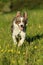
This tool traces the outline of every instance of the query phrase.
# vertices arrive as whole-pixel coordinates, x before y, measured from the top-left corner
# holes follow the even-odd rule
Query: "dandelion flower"
[[[37,46],[33,47],[36,49],[37,49]]]

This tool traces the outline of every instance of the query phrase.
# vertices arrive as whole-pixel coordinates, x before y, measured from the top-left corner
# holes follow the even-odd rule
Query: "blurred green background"
[[[0,0],[0,65],[43,65],[43,0]],[[16,13],[18,10],[21,11],[22,14],[25,10],[28,14],[28,25],[26,30],[27,36],[29,37],[28,41],[30,42],[28,42],[25,40],[24,44],[20,47],[15,46],[12,39],[11,32],[11,27],[12,21],[16,14]]]
[[[7,12],[9,12],[22,9],[24,8],[33,9],[43,9],[43,0],[0,0],[0,11]]]

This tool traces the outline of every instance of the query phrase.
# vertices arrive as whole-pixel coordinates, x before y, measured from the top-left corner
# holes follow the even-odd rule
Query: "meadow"
[[[12,20],[16,14],[16,12],[8,13],[0,13],[0,65],[43,65],[43,10],[27,10],[28,16],[28,25],[26,31],[26,33],[29,39],[28,40],[28,41],[25,40],[24,44],[20,47],[15,46],[12,39],[11,32],[11,28]],[[20,11],[23,13],[24,10]]]

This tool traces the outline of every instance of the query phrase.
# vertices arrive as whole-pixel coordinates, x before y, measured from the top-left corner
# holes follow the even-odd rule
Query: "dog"
[[[13,21],[13,23],[11,27],[12,35],[13,41],[15,46],[16,45],[18,44],[18,47],[22,45],[24,42],[26,36],[26,32],[24,31],[25,23],[25,18],[22,16],[18,17],[16,17]],[[20,37],[19,41],[17,41],[17,37],[18,39]]]

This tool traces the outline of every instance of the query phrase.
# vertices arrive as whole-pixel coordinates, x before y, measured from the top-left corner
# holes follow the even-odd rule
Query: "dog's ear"
[[[18,24],[19,24],[21,20],[20,17],[16,17],[15,23]]]
[[[19,10],[18,12],[17,10],[16,17],[20,17],[21,16],[21,12]]]
[[[26,21],[28,19],[28,15],[26,11],[23,13],[23,16]]]

